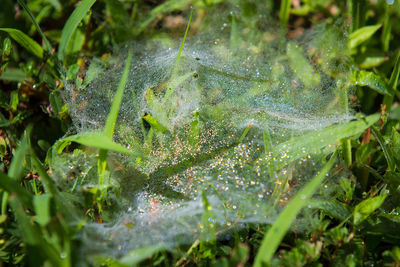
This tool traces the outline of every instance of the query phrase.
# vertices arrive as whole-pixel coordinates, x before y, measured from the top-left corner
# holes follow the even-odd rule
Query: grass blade
[[[10,36],[12,38],[23,47],[28,51],[37,57],[41,59],[43,58],[43,48],[36,42],[31,38],[24,33],[19,30],[10,28],[0,28],[0,32],[1,31],[7,32]]]
[[[393,71],[392,72],[389,82],[389,87],[396,93],[397,90],[398,80],[400,72],[400,50],[397,55]],[[394,96],[392,95],[390,96],[385,96],[383,101],[383,105],[386,105],[386,110],[389,114],[390,113],[394,98]]]
[[[355,48],[372,37],[372,35],[383,25],[379,24],[378,25],[366,26],[359,29],[350,34],[348,41],[348,47],[349,49],[353,49]]]
[[[128,79],[130,66],[131,64],[132,58],[132,54],[133,53],[129,52],[121,78],[118,87],[117,91],[112,102],[112,105],[109,113],[107,119],[104,131],[104,135],[110,138],[114,137],[113,136],[118,114],[122,100],[124,90]]]
[[[273,255],[284,237],[290,226],[300,211],[305,205],[329,172],[333,165],[336,159],[336,153],[335,153],[316,176],[307,184],[302,188],[283,210],[267,233],[263,240],[260,248],[257,254],[255,259],[254,266],[258,267],[263,266],[264,263],[269,263],[271,260]]]
[[[281,26],[282,29],[286,29],[289,19],[290,9],[291,5],[291,1],[289,0],[282,0],[280,8],[280,12],[279,14],[280,18]]]
[[[58,56],[59,60],[63,61],[65,56],[67,46],[73,34],[77,27],[84,17],[89,10],[96,1],[97,0],[83,0],[76,8],[68,19],[62,31],[60,43],[58,51]]]
[[[50,43],[44,34],[36,20],[34,16],[28,7],[23,0],[17,0],[18,2],[22,7],[28,14],[32,22],[35,26],[37,29],[39,33],[42,37],[44,41],[48,52],[50,52],[52,51],[52,47]]]
[[[281,154],[285,153],[286,156],[282,158],[282,161],[274,162],[271,164],[275,169],[279,169],[287,164],[310,154],[320,153],[321,149],[342,139],[359,134],[376,122],[380,119],[380,114],[374,114],[363,119],[342,124],[335,125],[326,128],[318,132],[313,131],[302,136],[291,139],[274,147],[272,151],[261,156],[260,159],[267,158],[267,162],[276,158],[281,158]]]
[[[354,71],[353,73],[352,80],[352,84],[354,85],[363,86],[367,86],[379,93],[385,95],[389,96],[393,96],[393,91],[391,87],[380,77],[374,73],[373,72],[361,70],[362,71]]]
[[[387,161],[389,171],[394,171],[395,169],[395,160],[393,156],[392,152],[390,149],[386,144],[382,136],[378,130],[374,127],[371,127],[371,131],[377,140],[381,147],[384,155]]]
[[[109,138],[101,134],[97,133],[83,133],[75,135],[66,137],[58,141],[57,147],[65,147],[65,142],[75,142],[85,146],[97,148],[111,151],[123,154],[130,155],[135,155],[139,156],[140,154],[133,151],[129,150],[120,144],[114,142]]]
[[[173,81],[174,80],[177,73],[178,67],[180,60],[181,55],[184,45],[187,35],[189,30],[192,17],[193,13],[193,9],[191,9],[191,11],[187,27],[186,28],[185,33],[178,52],[175,64],[172,72],[171,81]]]
[[[118,114],[122,100],[123,94],[125,88],[129,73],[131,63],[132,59],[132,54],[129,50],[128,57],[125,63],[124,69],[119,83],[117,91],[112,102],[112,105],[109,113],[107,119],[104,131],[104,137],[109,139],[112,143],[112,139],[118,115]],[[100,149],[98,159],[98,177],[99,185],[103,185],[105,180],[106,174],[107,164],[107,160],[108,148],[104,149]],[[99,202],[99,207],[101,206]]]

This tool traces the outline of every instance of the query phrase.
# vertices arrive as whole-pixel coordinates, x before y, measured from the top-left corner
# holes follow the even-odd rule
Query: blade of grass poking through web
[[[396,87],[397,89],[398,80],[400,72],[400,50],[397,55],[393,71],[392,72],[389,82],[389,86],[392,91],[393,89],[393,92],[397,93]],[[384,105],[386,105],[386,110],[389,114],[390,113],[394,98],[394,96],[393,95],[389,96],[390,95],[385,95],[383,102]]]
[[[306,204],[328,174],[336,159],[336,151],[316,176],[307,184],[303,187],[289,203],[280,214],[272,226],[268,231],[264,238],[256,256],[255,261],[253,266],[260,267],[271,262],[272,257],[285,235],[297,215]]]
[[[67,46],[74,32],[79,24],[90,9],[92,6],[96,1],[97,0],[83,0],[76,8],[68,19],[62,31],[60,43],[58,51],[58,56],[59,60],[63,61],[66,52]]]
[[[52,51],[52,47],[50,43],[44,34],[36,20],[36,19],[26,4],[23,0],[17,0],[18,2],[21,6],[28,14],[32,22],[35,26],[37,29],[39,33],[42,37],[45,43],[47,51],[50,52]]]
[[[186,28],[185,33],[178,52],[176,60],[172,73],[171,77],[171,81],[174,81],[175,77],[177,73],[180,60],[181,55],[184,45],[187,35],[189,30],[192,17],[193,13],[193,9],[191,9],[191,10],[187,27]]]
[[[31,38],[24,33],[19,30],[10,28],[0,28],[0,32],[1,31],[7,32],[10,36],[12,38],[23,47],[28,51],[37,57],[41,59],[43,58],[43,48],[36,42]]]
[[[287,25],[289,20],[290,9],[291,5],[291,0],[282,0],[280,8],[280,12],[279,14],[280,16],[281,28],[286,30]]]
[[[120,108],[125,87],[128,79],[130,67],[132,59],[132,54],[129,50],[127,59],[124,68],[118,87],[117,91],[113,99],[111,108],[107,118],[105,127],[104,132],[104,136],[112,140],[119,110]],[[107,159],[108,149],[100,149],[99,153],[98,162],[98,167],[99,185],[103,185],[104,183],[106,169],[107,163]]]

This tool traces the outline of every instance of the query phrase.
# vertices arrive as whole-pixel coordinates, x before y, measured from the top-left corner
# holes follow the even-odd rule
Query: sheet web
[[[220,31],[211,34],[206,31],[187,40],[177,65],[179,43],[161,39],[125,45],[119,48],[108,59],[93,59],[82,87],[69,83],[64,95],[77,133],[101,130],[104,126],[122,71],[128,49],[134,52],[134,57],[118,118],[114,139],[129,148],[142,151],[147,157],[137,158],[111,154],[108,162],[115,194],[110,194],[110,209],[104,214],[104,223],[86,223],[83,233],[83,253],[88,255],[107,254],[119,257],[134,249],[148,245],[160,245],[170,249],[181,244],[189,244],[195,240],[212,238],[211,228],[219,239],[229,239],[233,230],[245,223],[271,223],[296,190],[318,171],[326,151],[289,161],[284,151],[272,155],[269,150],[286,141],[311,132],[316,134],[327,126],[351,119],[347,103],[348,69],[343,51],[343,37],[338,29],[322,25],[304,34],[300,40],[283,40],[276,32],[266,32],[264,37],[257,37],[258,42],[249,41],[249,34],[238,35],[240,42],[234,46],[229,38],[232,33],[230,15],[223,15],[215,23]],[[60,155],[54,164],[59,166],[53,175],[61,187],[82,195],[96,183],[96,154],[89,150]],[[245,32],[246,26],[237,22],[238,32]],[[204,214],[210,215],[205,221]]]

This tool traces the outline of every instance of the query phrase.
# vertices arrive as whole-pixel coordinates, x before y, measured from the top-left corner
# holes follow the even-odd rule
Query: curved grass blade
[[[255,259],[254,266],[259,267],[271,261],[273,255],[284,237],[290,226],[300,211],[305,205],[329,172],[333,165],[336,159],[336,153],[334,153],[330,159],[316,176],[307,184],[302,188],[283,210],[267,233],[263,240]]]
[[[63,61],[66,52],[67,46],[73,34],[77,27],[84,17],[89,10],[96,1],[97,0],[83,0],[76,8],[68,19],[62,31],[60,43],[58,51],[58,56],[59,60]]]
[[[19,30],[10,28],[0,28],[0,32],[1,31],[7,32],[10,36],[12,38],[23,47],[28,51],[37,57],[41,59],[43,58],[43,48],[36,42],[31,38],[24,33]]]
[[[176,75],[178,70],[178,66],[180,61],[181,55],[186,38],[189,30],[192,17],[193,13],[193,9],[191,9],[191,11],[187,27],[186,28],[185,33],[178,52],[176,60],[172,73],[171,77],[171,81],[174,81]]]
[[[399,97],[397,89],[399,75],[400,73],[400,50],[397,55],[393,71],[392,72],[389,82],[389,86],[397,95]],[[392,103],[393,105],[394,96],[387,96],[385,95],[383,102],[384,105],[386,105],[386,111],[389,112],[391,111]]]
[[[393,89],[379,76],[372,72],[368,71],[360,70],[362,71],[355,71],[353,72],[352,83],[354,85],[363,86],[367,86],[379,93],[384,95],[387,96],[393,96]]]
[[[39,33],[42,37],[44,41],[48,52],[50,52],[52,51],[52,47],[50,43],[44,34],[36,20],[36,19],[26,4],[23,0],[17,0],[18,2],[22,7],[28,14],[32,22],[35,26],[37,29]]]
[[[108,137],[98,133],[82,133],[66,137],[58,141],[58,146],[63,146],[67,142],[74,142],[90,147],[107,150],[123,154],[140,156],[141,154],[134,151],[129,150],[120,144],[113,141]]]
[[[352,33],[350,35],[348,41],[348,47],[349,49],[353,49],[355,48],[372,37],[372,35],[383,25],[379,24],[377,25],[367,26],[360,28]]]
[[[384,155],[387,161],[388,165],[388,170],[390,171],[394,171],[395,169],[396,164],[392,152],[388,146],[386,144],[382,136],[378,130],[374,127],[371,127],[371,130],[373,134],[379,143],[382,149]]]
[[[104,135],[110,138],[114,137],[113,136],[118,114],[122,100],[124,90],[128,79],[130,66],[132,59],[132,54],[133,53],[129,52],[121,78],[118,87],[117,91],[113,99],[111,108],[109,113],[107,119],[104,131]]]

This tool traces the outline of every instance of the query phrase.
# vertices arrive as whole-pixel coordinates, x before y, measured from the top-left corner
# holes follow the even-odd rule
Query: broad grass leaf
[[[75,30],[84,17],[96,1],[97,0],[84,0],[80,2],[80,3],[68,19],[63,29],[61,34],[61,38],[58,51],[58,58],[62,61],[63,61],[66,54],[67,47]]]
[[[255,259],[254,266],[259,267],[271,261],[272,257],[293,221],[294,221],[297,215],[308,202],[310,198],[320,185],[332,167],[336,159],[335,153],[314,178],[308,183],[304,187],[300,189],[296,195],[283,210],[265,236],[259,249]]]
[[[112,139],[99,133],[82,133],[66,137],[58,141],[60,145],[64,142],[75,142],[86,146],[115,152],[123,154],[139,156],[141,154],[134,151],[129,150],[123,146],[111,140]]]
[[[14,68],[7,68],[0,76],[0,80],[13,81],[17,82],[21,82],[25,80],[27,78],[25,73],[23,70]]]
[[[159,122],[155,118],[148,114],[149,115],[144,116],[143,119],[146,120],[147,124],[148,122],[152,128],[162,133],[167,132],[168,130],[168,128],[163,125]]]
[[[393,95],[393,91],[387,83],[379,76],[374,73],[369,71],[362,70],[360,71],[355,71],[353,72],[352,81],[353,85],[363,86],[367,86],[381,94],[391,96]]]
[[[37,57],[41,59],[43,58],[43,49],[38,43],[21,31],[16,29],[8,28],[0,28],[0,32],[1,31],[7,32],[10,36],[12,38],[23,47],[28,51]]]
[[[358,225],[363,221],[373,212],[377,209],[383,204],[385,199],[386,199],[387,195],[383,195],[371,198],[370,198],[363,201],[356,206],[353,212],[353,224]]]
[[[35,195],[33,199],[33,203],[35,212],[36,213],[35,220],[38,224],[44,227],[45,226],[49,223],[51,219],[50,210],[50,203],[51,195],[47,194],[44,194],[40,195]]]
[[[312,131],[302,136],[293,138],[285,142],[273,147],[272,151],[265,154],[260,158],[264,158],[267,156],[266,161],[276,169],[280,168],[291,162],[311,154],[320,153],[322,148],[333,144],[341,139],[360,134],[374,123],[378,121],[380,114],[374,114],[359,120],[345,123],[342,123],[325,128],[319,131]],[[280,160],[274,162],[274,158]],[[285,154],[285,158],[281,156]]]
[[[340,220],[344,220],[349,217],[351,213],[347,206],[344,204],[336,200],[311,199],[309,202],[309,205],[311,208],[323,210],[325,213],[332,217]]]
[[[349,49],[353,49],[355,48],[372,37],[372,35],[383,25],[379,24],[377,25],[367,26],[360,28],[352,33],[350,35],[348,41],[348,47]]]

